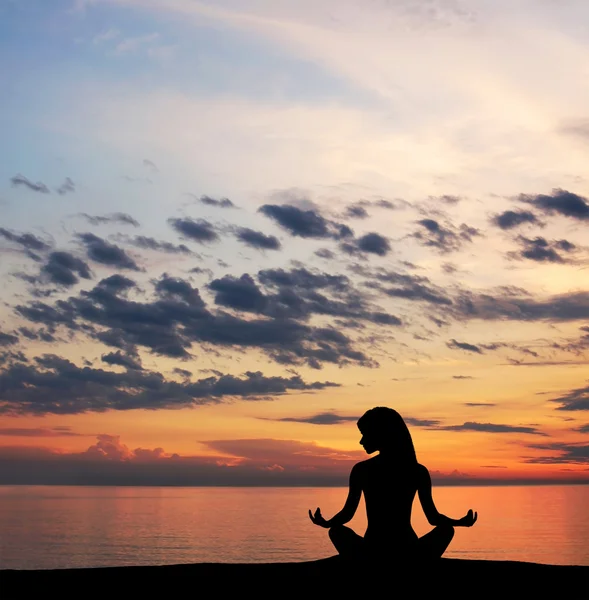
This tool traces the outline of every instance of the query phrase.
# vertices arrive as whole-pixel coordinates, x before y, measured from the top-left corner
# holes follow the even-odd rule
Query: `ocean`
[[[44,569],[213,562],[280,562],[313,560],[335,554],[325,530],[312,524],[307,510],[319,507],[327,519],[343,507],[347,490],[343,488],[231,488],[0,486],[0,569]],[[478,522],[471,528],[459,528],[445,556],[456,558],[530,561],[548,564],[589,565],[589,486],[554,485],[550,486],[435,487],[433,496],[439,511],[455,519],[463,516],[469,508],[478,511]],[[421,536],[430,529],[416,499],[413,511],[413,527]],[[357,514],[349,525],[362,535],[367,525],[362,502]]]

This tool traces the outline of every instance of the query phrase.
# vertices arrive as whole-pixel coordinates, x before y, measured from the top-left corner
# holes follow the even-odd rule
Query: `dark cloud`
[[[151,237],[140,235],[132,237],[128,236],[118,236],[117,239],[121,241],[142,249],[150,250],[172,254],[183,254],[190,255],[194,253],[185,245],[183,244],[176,245],[166,241],[161,241]]]
[[[18,343],[19,339],[16,335],[5,333],[1,331],[0,332],[0,347],[12,346]]]
[[[436,429],[447,431],[471,431],[491,433],[518,433],[531,434],[544,436],[548,435],[534,427],[524,426],[516,426],[500,424],[484,423],[470,422],[466,422],[461,425],[440,426]]]
[[[404,421],[410,426],[430,428],[438,426],[440,422],[439,420],[425,419],[421,419],[409,417],[404,417]]]
[[[589,387],[584,387],[571,390],[565,394],[552,400],[552,402],[558,403],[561,405],[556,410],[565,411],[581,411],[585,410],[589,411]]]
[[[298,237],[307,238],[326,239],[330,238],[339,240],[353,236],[352,230],[346,225],[325,219],[317,210],[305,210],[292,205],[273,205],[267,204],[259,208],[259,212],[271,218],[292,235]]]
[[[535,464],[582,464],[589,465],[589,445],[577,444],[571,444],[555,442],[553,443],[528,445],[527,447],[535,449],[559,453],[555,455],[539,457],[528,457],[523,462]]]
[[[351,218],[364,219],[369,217],[369,215],[365,208],[360,204],[354,204],[348,206],[345,211],[345,216]]]
[[[243,274],[239,279],[232,276],[226,276],[220,279],[216,279],[209,283],[208,287],[216,293],[215,298],[215,303],[219,305],[243,311],[263,313],[268,305],[268,299],[259,288],[249,274]]]
[[[64,195],[68,193],[71,193],[75,192],[75,185],[71,178],[67,177],[66,178],[62,184],[57,189],[58,194],[60,195]]]
[[[304,423],[318,425],[334,425],[351,422],[357,422],[360,416],[345,416],[330,412],[316,414],[308,417],[286,417],[275,419],[267,419],[282,422],[289,422]],[[439,420],[423,419],[408,417],[404,417],[405,424],[416,427],[432,427],[437,426],[440,422]]]
[[[523,194],[519,196],[519,200],[532,205],[539,210],[547,214],[552,215],[556,214],[577,220],[584,221],[589,219],[589,205],[586,198],[580,196],[562,189],[554,189],[551,195],[527,195]]]
[[[41,280],[46,280],[52,283],[60,286],[71,287],[79,282],[79,278],[86,279],[91,279],[91,273],[87,263],[67,252],[63,251],[56,251],[49,254],[47,261],[41,268],[40,273]]]
[[[34,253],[48,251],[52,246],[33,234],[29,233],[19,233],[0,227],[0,236],[13,243],[20,245],[28,255],[38,261],[39,257]]]
[[[96,262],[106,265],[118,268],[139,271],[140,269],[132,258],[120,247],[110,243],[99,237],[91,233],[84,233],[82,234],[77,234],[78,239],[85,245],[88,257]]]
[[[42,182],[38,182],[34,183],[22,175],[21,174],[17,174],[10,179],[11,183],[13,187],[20,187],[24,186],[32,191],[40,193],[49,194],[50,192],[49,188]]]
[[[173,368],[173,373],[181,376],[186,378],[190,378],[192,376],[192,372],[188,370],[180,368]]]
[[[520,290],[511,291],[503,289],[495,293],[474,293],[464,290],[460,291],[453,301],[453,305],[448,311],[459,320],[469,319],[494,320],[501,320],[561,322],[589,319],[589,292],[573,292],[552,296],[546,299],[536,299]]]
[[[317,250],[314,254],[319,257],[324,259],[331,260],[335,258],[336,256],[334,252],[326,248],[322,248]]]
[[[368,269],[360,265],[351,265],[350,270],[357,275],[369,279],[369,288],[378,289],[390,297],[401,298],[414,301],[422,301],[441,306],[449,306],[453,304],[443,288],[433,285],[428,277],[401,273],[382,268]],[[437,319],[436,324],[448,324]],[[388,287],[384,284],[393,284],[395,287]]]
[[[539,236],[532,239],[520,235],[517,239],[522,248],[517,252],[511,252],[507,255],[513,259],[525,259],[537,262],[564,263],[569,263],[573,261],[567,257],[563,257],[562,253],[572,253],[579,249],[576,245],[564,239],[549,241],[544,238]]]
[[[466,402],[465,405],[471,407],[492,407],[497,405],[494,403],[473,402]]]
[[[240,377],[229,375],[213,376],[193,381],[178,382],[167,380],[161,373],[129,369],[121,373],[86,367],[82,368],[67,360],[54,355],[46,355],[35,359],[36,365],[11,365],[0,372],[0,414],[75,414],[110,410],[163,409],[186,407],[215,403],[234,398],[257,399],[284,394],[293,391],[315,391],[338,385],[331,382],[305,382],[299,375],[266,377],[260,372],[246,372]]]
[[[38,428],[10,428],[6,427],[4,428],[0,428],[0,436],[21,437],[38,437],[42,438],[55,437],[81,437],[84,435],[71,431],[70,427]]]
[[[143,368],[139,359],[138,356],[131,355],[124,353],[120,351],[103,354],[101,358],[102,362],[111,365],[116,365],[121,366],[127,369],[136,370],[142,370]]]
[[[277,419],[270,419],[281,422],[288,422],[305,423],[319,425],[335,425],[350,422],[355,422],[360,418],[357,416],[344,416],[333,413],[320,413],[307,417],[285,417]]]
[[[250,229],[250,228],[241,227],[236,229],[235,235],[239,241],[251,247],[262,250],[277,250],[281,249],[281,244],[277,237],[271,235],[267,235],[261,232]]]
[[[503,230],[509,230],[524,224],[544,225],[532,212],[523,210],[517,211],[508,210],[495,216],[491,220],[491,222]]]
[[[379,256],[385,256],[390,252],[391,248],[389,240],[385,237],[375,232],[371,232],[362,236],[353,242],[351,242],[359,251],[372,254],[375,254]]]
[[[219,236],[211,223],[203,219],[194,220],[190,218],[172,218],[167,221],[180,235],[200,243],[217,241]]]
[[[128,214],[119,212],[101,216],[93,216],[86,213],[80,213],[79,216],[84,217],[91,225],[98,225],[116,223],[138,227],[140,226],[140,223]]]
[[[51,333],[45,329],[41,328],[35,330],[25,327],[20,327],[18,331],[24,337],[29,340],[34,341],[41,341],[49,343],[57,342],[57,338]]]
[[[470,380],[475,378],[472,376],[457,375],[453,375],[452,378],[456,380]]]
[[[480,346],[464,342],[459,342],[453,338],[450,342],[447,342],[446,346],[451,349],[459,349],[474,353],[482,354],[484,353]]]
[[[378,323],[401,324],[396,317],[374,310],[354,294],[354,290],[345,288],[338,302],[316,291],[304,289],[302,282],[313,281],[334,285],[338,277],[310,273],[304,270],[291,273],[271,270],[263,273],[266,280],[284,278],[299,282],[299,289],[307,296],[300,301],[295,291],[285,283],[268,301],[268,309],[249,303],[254,285],[245,277],[239,279],[229,277],[213,282],[220,303],[260,314],[260,318],[246,319],[223,312],[212,313],[206,307],[197,290],[186,280],[164,276],[154,284],[157,299],[144,302],[133,301],[123,297],[120,290],[102,281],[93,290],[80,292],[79,296],[57,301],[53,306],[38,301],[16,307],[17,313],[31,321],[43,325],[52,331],[61,326],[75,332],[81,331],[107,345],[128,352],[138,346],[146,347],[153,353],[176,358],[188,358],[192,344],[207,344],[227,348],[257,348],[281,364],[296,365],[305,364],[318,369],[325,362],[343,365],[354,363],[366,366],[376,366],[375,362],[354,347],[353,341],[339,330],[329,326],[312,326],[298,321],[314,314],[337,316],[342,313]]]
[[[199,199],[200,202],[206,205],[219,207],[224,208],[236,208],[233,202],[227,198],[215,199],[206,195],[202,195]]]
[[[481,235],[479,230],[463,223],[457,228],[448,222],[443,226],[440,222],[430,218],[425,218],[417,222],[422,228],[411,235],[422,244],[423,246],[436,248],[440,253],[447,253],[458,250],[467,242],[472,242],[473,238]]]

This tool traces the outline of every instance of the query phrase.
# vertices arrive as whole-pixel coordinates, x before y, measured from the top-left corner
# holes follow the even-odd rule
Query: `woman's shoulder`
[[[429,471],[426,466],[420,463],[417,463],[417,474],[420,481],[426,481],[430,480],[430,475]]]

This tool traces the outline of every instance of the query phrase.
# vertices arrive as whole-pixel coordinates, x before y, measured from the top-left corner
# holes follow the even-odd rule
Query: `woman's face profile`
[[[371,454],[379,449],[379,445],[374,432],[359,430],[362,436],[359,443],[363,446],[367,454]]]

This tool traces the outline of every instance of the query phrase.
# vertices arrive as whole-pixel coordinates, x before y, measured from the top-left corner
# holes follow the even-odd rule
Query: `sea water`
[[[312,524],[307,511],[320,506],[326,519],[342,508],[347,492],[346,488],[230,488],[23,486],[0,486],[0,569],[39,569],[216,562],[280,562],[314,560],[335,554],[325,530]],[[459,528],[445,556],[457,558],[529,561],[551,564],[589,565],[589,485],[555,485],[549,486],[435,487],[434,498],[439,511],[453,518],[460,518],[471,508],[479,513],[478,522],[471,528]],[[419,536],[431,529],[416,499],[413,511],[413,526]],[[362,502],[356,515],[349,525],[362,535],[367,525]]]

